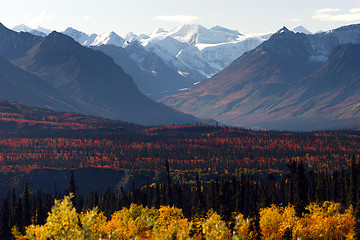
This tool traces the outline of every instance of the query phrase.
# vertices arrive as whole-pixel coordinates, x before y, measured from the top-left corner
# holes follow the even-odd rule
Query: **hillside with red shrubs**
[[[262,131],[256,131],[209,125],[160,126],[152,127],[147,127],[119,121],[109,120],[70,113],[61,113],[48,110],[27,107],[14,103],[0,102],[0,167],[2,172],[13,171],[29,172],[34,169],[74,169],[86,167],[108,168],[122,170],[138,170],[142,169],[154,171],[162,168],[167,160],[173,170],[194,170],[208,173],[277,172],[281,173],[287,170],[287,163],[293,160],[302,159],[306,166],[315,171],[326,171],[339,170],[349,164],[352,154],[359,155],[360,145],[360,132],[356,131],[292,132]]]

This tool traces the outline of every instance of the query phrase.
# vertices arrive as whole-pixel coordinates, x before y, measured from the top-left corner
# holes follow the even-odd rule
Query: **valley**
[[[132,13],[131,17],[107,12],[102,21],[119,15],[117,25],[94,22],[91,15],[78,16],[70,22],[63,20],[63,31],[27,25],[27,20],[11,29],[0,23],[0,239],[275,239],[358,239],[360,234],[360,25],[355,21],[344,21],[325,31],[310,31],[300,25],[289,29],[282,24],[302,22],[300,18],[281,19],[281,25],[272,22],[277,16],[272,8],[270,19],[263,16],[261,25],[284,26],[269,32],[249,33],[216,25],[201,25],[193,22],[200,17],[183,15],[163,16],[148,16],[142,25],[157,21],[179,23],[176,27],[157,28],[149,33],[118,34],[119,26],[128,29],[141,15]],[[314,11],[313,22],[357,17],[359,8],[348,10],[325,8]],[[50,24],[58,16],[42,12],[37,19],[47,19]],[[119,12],[134,3],[129,2],[120,6],[116,1],[108,6],[116,5]],[[86,34],[89,26],[106,32]],[[256,18],[239,25],[247,29]],[[238,19],[247,13],[235,14]],[[146,3],[137,3],[137,9]],[[75,12],[88,7],[88,3]],[[104,4],[96,4],[101,10]]]

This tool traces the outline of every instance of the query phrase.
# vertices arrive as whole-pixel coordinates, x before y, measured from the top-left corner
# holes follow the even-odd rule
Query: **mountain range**
[[[148,35],[130,33],[123,39],[114,32],[98,35],[88,35],[72,28],[65,29],[64,34],[70,36],[80,44],[109,55],[127,74],[131,75],[141,92],[154,99],[163,98],[159,101],[177,109],[202,118],[210,118],[229,125],[259,128],[304,130],[359,126],[358,72],[356,67],[359,63],[357,48],[360,43],[360,25],[351,25],[328,31],[312,34],[300,25],[290,30],[285,27],[273,34],[245,35],[237,31],[218,26],[208,29],[197,24],[181,26],[170,31],[159,29]],[[23,48],[27,51],[25,56],[20,56],[23,51],[15,50],[8,53],[5,46],[4,53],[13,55],[11,63],[35,75],[57,89],[79,102],[103,107],[102,103],[104,99],[87,89],[70,83],[63,83],[61,79],[78,78],[79,74],[74,74],[74,68],[70,62],[75,60],[71,58],[59,60],[53,67],[44,69],[43,64],[37,64],[34,59],[41,58],[41,52],[30,48],[43,39],[20,31],[26,40]],[[50,76],[56,70],[65,75],[57,77]],[[54,55],[50,50],[43,55]],[[70,68],[73,75],[66,75]],[[105,116],[99,109],[98,116]],[[104,72],[111,71],[104,66]],[[111,91],[112,86],[103,92]],[[112,106],[109,112],[115,112]],[[116,119],[120,116],[109,116]],[[132,110],[124,108],[122,111]],[[83,72],[90,70],[86,68]]]
[[[98,116],[149,125],[168,124],[203,123],[203,121],[196,118],[171,109],[160,103],[154,102],[140,92],[130,76],[124,73],[123,69],[113,61],[110,57],[103,53],[81,45],[68,36],[54,31],[44,38],[24,32],[17,33],[0,24],[0,55],[1,59],[0,76],[3,83],[0,98],[4,100],[16,101],[20,103],[49,108],[56,110],[78,112]]]
[[[103,52],[113,58],[114,61],[124,69],[124,71],[132,76],[140,91],[152,99],[157,100],[165,96],[178,93],[182,89],[193,86],[193,80],[187,75],[181,74],[176,70],[167,64],[157,55],[154,52],[148,51],[137,41],[127,42],[114,32],[105,33],[98,35],[94,34],[88,35],[72,28],[67,28],[63,33],[73,38],[81,44]]]
[[[125,72],[133,76],[134,80],[141,92],[153,99],[157,100],[165,96],[178,93],[217,73],[228,65],[243,53],[256,47],[263,41],[268,38],[271,34],[260,35],[245,35],[240,33],[236,30],[232,30],[218,26],[208,29],[198,24],[186,24],[174,29],[167,31],[163,29],[157,29],[150,34],[143,34],[137,35],[131,32],[123,38],[118,35],[114,32],[88,35],[80,31],[70,27],[66,29],[63,33],[71,37],[84,46],[93,47],[99,47],[100,51],[107,49],[100,47],[104,45],[111,45],[119,48],[123,48],[132,60],[132,66],[129,64],[122,66]],[[111,48],[115,51],[105,52],[110,56],[119,64],[129,60],[127,55],[126,57],[122,50],[115,50]],[[34,30],[24,25],[20,25],[13,28],[16,31],[33,32]],[[140,69],[141,74],[134,74],[134,68]],[[134,62],[138,67],[133,66]],[[153,63],[149,64],[150,59]]]
[[[245,52],[254,48],[267,38],[267,36],[254,36],[241,34],[237,31],[218,26],[208,29],[198,24],[187,24],[169,31],[162,29],[158,29],[147,36],[142,35],[131,38],[140,41],[146,50],[154,52],[162,58],[167,63],[182,72],[187,73],[195,78],[195,82],[212,76],[227,66],[238,57]]]
[[[251,50],[268,38],[272,34],[258,34],[252,35],[240,33],[239,31],[217,26],[208,29],[198,24],[185,24],[169,31],[159,28],[154,31],[150,34],[141,34],[137,35],[131,32],[123,38],[114,32],[90,35],[70,27],[61,33],[71,37],[82,45],[94,48],[103,52],[112,57],[116,63],[122,67],[126,73],[132,76],[134,81],[142,93],[155,100],[158,100],[166,96],[176,94],[199,83],[202,80],[212,76],[223,69],[238,57],[247,51]],[[33,29],[23,25],[17,25],[13,30],[33,33],[44,28]],[[293,31],[311,33],[301,26],[296,26]],[[46,35],[50,30],[45,30],[41,36]],[[102,47],[110,45],[112,47]]]
[[[166,97],[160,101],[178,109],[200,117],[210,117],[228,125],[277,129],[306,130],[345,127],[360,125],[360,101],[359,97],[360,87],[360,24],[346,26],[333,30],[316,34],[306,34],[293,32],[284,27],[256,48],[242,55],[231,64],[213,77],[203,81],[192,88],[177,95]]]

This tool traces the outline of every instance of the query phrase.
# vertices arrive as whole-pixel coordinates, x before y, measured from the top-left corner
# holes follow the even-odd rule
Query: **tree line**
[[[294,216],[300,218],[309,212],[308,206],[312,203],[322,203],[329,201],[340,204],[339,212],[345,213],[345,209],[353,207],[356,221],[355,225],[359,230],[360,204],[360,165],[353,155],[351,165],[339,171],[312,171],[301,161],[291,161],[287,163],[288,169],[285,175],[279,176],[269,174],[265,176],[243,175],[217,179],[209,181],[200,181],[198,177],[193,181],[174,181],[172,177],[169,162],[165,163],[166,181],[160,184],[156,183],[138,188],[133,187],[130,191],[125,192],[123,188],[101,192],[95,191],[83,196],[77,195],[76,180],[72,172],[68,189],[63,193],[48,194],[37,190],[31,190],[26,184],[23,193],[18,197],[14,192],[9,193],[7,197],[1,202],[0,239],[11,239],[11,229],[15,225],[20,232],[25,233],[25,226],[32,224],[45,224],[47,215],[50,211],[55,199],[59,199],[71,192],[74,196],[71,200],[73,205],[79,213],[96,207],[109,219],[116,212],[124,208],[129,208],[131,204],[135,204],[150,208],[158,209],[162,206],[173,206],[182,210],[184,217],[188,219],[195,219],[204,218],[210,210],[218,213],[222,220],[227,222],[230,230],[236,221],[233,212],[240,213],[246,218],[252,219],[250,227],[260,235],[260,210],[274,206],[294,206]]]

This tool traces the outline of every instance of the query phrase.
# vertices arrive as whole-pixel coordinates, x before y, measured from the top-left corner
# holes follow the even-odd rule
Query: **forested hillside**
[[[317,171],[331,171],[338,170],[348,165],[352,154],[359,155],[360,133],[357,131],[325,131],[296,133],[295,132],[257,131],[211,125],[199,125],[144,127],[139,125],[75,114],[54,112],[49,110],[31,108],[12,103],[2,102],[0,117],[0,158],[2,171],[21,171],[28,172],[37,168],[70,169],[92,167],[134,170],[146,169],[152,171],[160,170],[168,160],[173,171],[193,170],[209,173],[243,173],[263,171],[268,172],[283,172],[287,169],[286,165],[289,161],[301,158],[308,168]]]

